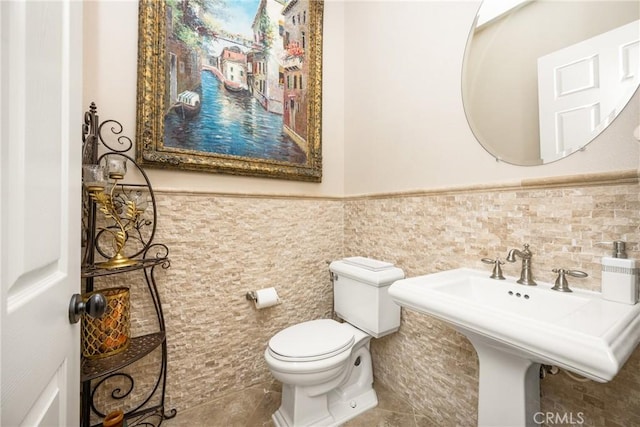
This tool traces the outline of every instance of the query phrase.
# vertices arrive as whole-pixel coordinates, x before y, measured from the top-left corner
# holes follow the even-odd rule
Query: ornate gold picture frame
[[[139,25],[136,159],[142,166],[320,182],[322,173],[321,130],[322,98],[322,34],[323,0],[139,0]]]

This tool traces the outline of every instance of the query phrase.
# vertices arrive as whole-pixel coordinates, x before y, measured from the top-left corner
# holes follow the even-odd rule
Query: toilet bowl
[[[271,339],[265,353],[265,360],[274,378],[282,382],[282,404],[272,418],[276,426],[331,426],[338,425],[377,405],[377,397],[372,387],[373,377],[369,344],[371,336],[347,323],[340,323],[330,319],[319,319],[298,324],[281,331]]]
[[[334,306],[336,314],[344,323],[329,319],[317,319],[293,325],[279,332],[271,338],[264,354],[265,360],[274,378],[282,383],[282,404],[271,417],[277,427],[290,427],[337,426],[377,405],[377,397],[373,387],[373,372],[369,345],[371,340],[397,331],[400,324],[400,307],[395,304],[388,295],[388,287],[397,280],[404,278],[403,271],[389,263],[361,257],[351,257],[330,264],[334,287]]]

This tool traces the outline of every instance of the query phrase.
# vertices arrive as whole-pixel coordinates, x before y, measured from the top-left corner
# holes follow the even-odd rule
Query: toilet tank
[[[333,279],[334,301],[334,309],[338,317],[376,338],[389,334],[398,330],[400,323],[400,306],[394,303],[388,293],[389,286],[394,282],[404,278],[404,272],[390,263],[363,257],[352,257],[334,261],[330,265]]]

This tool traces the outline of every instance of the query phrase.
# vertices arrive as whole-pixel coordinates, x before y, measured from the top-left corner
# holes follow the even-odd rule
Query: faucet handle
[[[550,289],[562,292],[573,292],[569,287],[566,275],[578,278],[583,278],[588,277],[588,274],[582,271],[577,270],[557,269],[553,269],[552,272],[557,273],[558,277],[557,276],[554,286]]]
[[[503,275],[501,265],[505,263],[499,259],[501,258],[496,258],[495,260],[488,258],[483,258],[480,260],[484,263],[489,264],[493,264],[494,266],[490,278],[500,280],[505,280],[505,277]]]

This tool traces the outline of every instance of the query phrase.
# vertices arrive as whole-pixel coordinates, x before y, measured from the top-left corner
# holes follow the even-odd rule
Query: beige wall
[[[638,168],[640,144],[631,135],[638,123],[640,98],[632,99],[630,108],[585,151],[550,165],[531,167],[520,167],[497,162],[477,143],[466,122],[461,99],[461,73],[463,56],[469,30],[480,2],[434,1],[349,1],[345,3],[345,111],[345,194],[350,195],[434,188],[492,182],[506,182],[527,178],[634,169]]]
[[[149,176],[155,188],[185,191],[213,191],[225,193],[318,195],[344,195],[344,120],[344,90],[343,3],[329,0],[325,5],[324,17],[323,94],[322,136],[323,152],[323,178],[320,184],[215,174],[148,169]],[[136,122],[136,90],[138,25],[137,21],[138,3],[134,0],[98,0],[86,2],[84,6],[84,103],[87,107],[92,101],[96,102],[101,119],[113,118],[121,122],[128,136],[135,136]]]
[[[526,178],[638,169],[640,146],[631,133],[640,120],[638,93],[615,123],[584,151],[548,166],[519,167],[497,162],[477,143],[466,122],[461,99],[461,68],[469,29],[479,5],[478,1],[348,1],[330,0],[325,2],[323,76],[323,182],[319,184],[200,173],[150,170],[151,179],[158,188],[243,193],[330,195],[336,196],[435,188],[492,182],[508,182]],[[133,136],[135,129],[137,35],[137,1],[102,1],[85,3],[85,83],[84,96],[85,104],[96,100],[103,118],[117,118]]]
[[[463,265],[486,268],[477,262],[481,257],[498,255],[529,240],[537,258],[535,269],[543,280],[550,280],[549,267],[585,268],[592,276],[583,286],[597,290],[599,251],[589,245],[596,241],[621,237],[638,243],[639,190],[636,176],[631,183],[613,177],[581,186],[559,182],[543,188],[519,187],[525,178],[573,175],[596,172],[637,171],[639,144],[631,135],[639,120],[638,99],[590,149],[548,166],[527,168],[498,163],[478,145],[465,121],[460,94],[460,70],[465,43],[478,3],[446,1],[325,1],[323,101],[323,183],[316,184],[211,174],[148,170],[152,184],[159,191],[158,241],[168,244],[173,266],[158,279],[165,308],[169,350],[169,406],[183,409],[270,378],[261,354],[270,335],[289,324],[329,314],[332,296],[325,261],[356,253],[397,262],[410,276]],[[439,425],[474,424],[477,365],[475,353],[466,339],[431,318],[404,311],[401,333],[373,343],[376,378],[404,394]],[[120,119],[129,135],[135,135],[137,2],[94,1],[85,3],[85,104],[96,100],[102,118]],[[637,414],[626,415],[619,407],[640,388],[635,360],[612,385],[574,385],[563,377],[543,383],[545,408],[587,409],[594,426],[606,415],[623,425],[640,424]],[[255,311],[244,298],[245,291],[276,285],[285,303],[270,310]],[[373,199],[348,196],[425,189],[419,195]],[[467,189],[452,195],[431,190],[481,185],[481,190]],[[294,197],[236,197],[219,193],[290,195]],[[483,187],[491,183],[507,183],[493,188]]]

